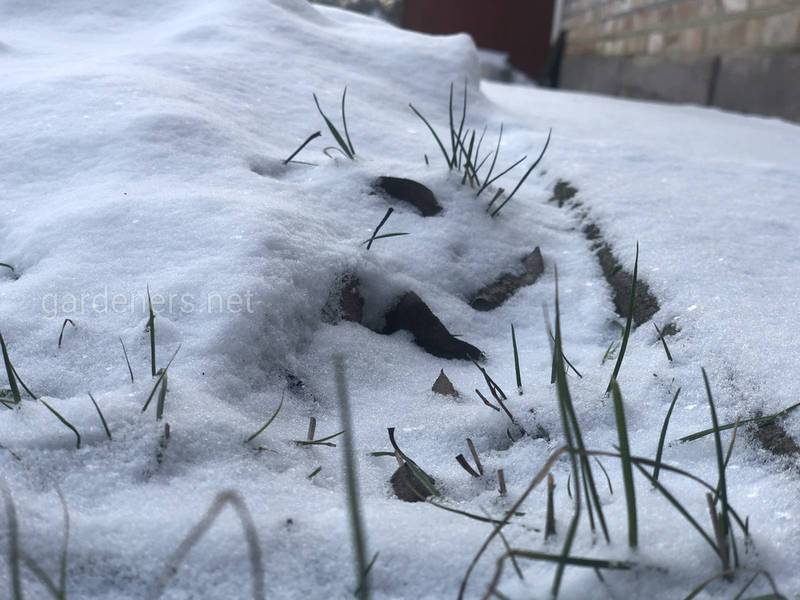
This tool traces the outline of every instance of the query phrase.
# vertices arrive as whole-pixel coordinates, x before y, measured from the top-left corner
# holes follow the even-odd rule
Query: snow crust
[[[433,37],[406,32],[377,21],[296,0],[5,1],[0,7],[0,261],[14,265],[18,278],[0,267],[0,327],[20,377],[81,430],[83,446],[38,402],[0,413],[0,443],[23,459],[0,449],[0,466],[18,507],[23,549],[56,576],[61,530],[56,482],[71,508],[68,596],[79,600],[144,598],[166,559],[223,488],[239,490],[253,514],[263,549],[269,598],[348,598],[355,590],[339,448],[295,446],[314,415],[319,437],[340,430],[331,356],[346,355],[369,548],[381,553],[372,571],[375,598],[453,598],[465,569],[491,528],[430,506],[397,501],[387,482],[397,463],[366,453],[390,448],[385,428],[395,426],[401,447],[437,479],[449,506],[500,517],[560,442],[558,410],[549,381],[550,350],[540,307],[551,304],[558,264],[567,355],[585,377],[569,379],[588,447],[608,449],[617,442],[612,405],[603,395],[614,362],[601,363],[604,351],[619,335],[611,295],[573,213],[547,202],[556,180],[568,179],[628,269],[632,267],[635,241],[641,245],[640,271],[660,300],[659,325],[676,318],[682,331],[669,342],[676,361],[669,365],[649,323],[634,331],[620,377],[634,453],[653,457],[664,412],[677,387],[683,388],[669,431],[669,440],[710,426],[699,366],[708,370],[723,422],[797,403],[798,210],[800,128],[781,122],[691,107],[658,105],[478,82],[478,54],[467,36]],[[606,460],[616,493],[602,491],[613,544],[593,539],[583,521],[574,553],[634,560],[643,567],[599,582],[591,570],[568,569],[561,597],[681,597],[720,568],[708,547],[648,485],[639,480],[642,547],[633,554],[627,550],[625,504],[619,467]],[[385,309],[406,289],[417,292],[449,328],[487,353],[487,369],[509,393],[515,386],[509,325],[516,326],[525,391],[508,405],[530,431],[540,424],[552,437],[508,443],[504,417],[486,408],[471,390],[485,387],[474,365],[427,356],[403,332],[387,337],[354,323],[327,324],[320,318],[331,287],[342,271],[358,272],[367,301],[366,323],[378,325]],[[501,163],[537,154],[551,126],[555,133],[545,162],[495,221],[447,169],[428,131],[406,106],[412,101],[444,134],[449,83],[469,80],[471,126],[506,124]],[[749,521],[756,548],[743,562],[770,571],[787,595],[800,591],[797,471],[741,437],[728,470],[731,502]],[[227,511],[190,556],[168,588],[166,598],[249,598],[249,565],[240,525]],[[399,206],[385,228],[412,234],[362,247],[388,206],[369,186],[380,175],[414,178],[433,189],[445,209],[441,216],[424,219]],[[545,256],[546,276],[491,313],[473,312],[465,299],[538,245]],[[155,300],[158,366],[182,345],[170,372],[166,414],[173,433],[161,464],[155,462],[161,433],[152,411],[139,412],[151,388],[145,295],[148,284]],[[334,144],[313,104],[314,91],[328,115],[337,116],[343,87],[348,87],[348,125],[359,160],[327,159],[320,149]],[[512,546],[557,552],[561,541],[543,543],[544,489],[532,493],[523,518],[505,531]],[[666,448],[665,460],[713,482],[717,478],[712,439]],[[546,597],[553,566],[524,562],[525,584],[507,576],[501,588],[510,597]],[[664,474],[664,481],[705,524],[705,499],[698,486]],[[565,461],[556,467],[558,531],[564,532],[571,514]],[[453,458],[467,451],[465,437],[474,439],[488,476],[471,480]],[[474,573],[469,598],[481,595],[503,546],[495,544]],[[460,401],[435,395],[429,389],[442,367],[462,394]],[[325,135],[297,157],[317,167],[281,162],[317,128]],[[282,413],[254,445],[242,441],[263,424],[285,394]],[[108,443],[87,391],[100,403],[115,439]],[[287,372],[306,381],[308,394],[286,392]],[[504,468],[510,495],[499,498],[493,473]],[[131,385],[118,338],[125,342],[136,377]],[[25,587],[33,599],[47,594],[28,574]],[[731,597],[731,587],[712,585],[706,597]],[[7,558],[7,522],[0,523],[0,556]],[[76,322],[57,349],[58,334],[65,317]],[[784,424],[800,440],[800,417]],[[9,572],[0,568],[0,589],[9,590]]]

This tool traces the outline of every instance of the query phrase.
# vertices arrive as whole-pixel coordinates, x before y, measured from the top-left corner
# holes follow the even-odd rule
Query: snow
[[[72,522],[68,577],[69,598],[144,598],[171,553],[221,490],[237,489],[253,514],[263,551],[269,598],[347,598],[355,588],[339,448],[301,448],[309,416],[316,416],[318,437],[340,430],[331,356],[346,355],[369,549],[381,552],[371,574],[376,598],[453,598],[468,563],[490,531],[489,526],[427,506],[394,499],[387,483],[396,463],[366,453],[390,448],[385,428],[395,426],[401,448],[435,477],[449,506],[500,517],[559,443],[559,414],[549,380],[550,353],[540,307],[552,306],[555,264],[559,271],[567,355],[585,377],[569,379],[588,447],[610,449],[616,442],[613,410],[604,392],[613,364],[600,359],[618,335],[611,295],[573,213],[546,202],[557,179],[567,179],[628,269],[638,241],[641,247],[640,271],[662,304],[656,323],[677,319],[682,331],[669,342],[676,361],[669,365],[649,323],[634,331],[620,376],[634,453],[653,456],[663,415],[677,386],[683,390],[670,426],[670,441],[710,425],[699,366],[707,368],[723,422],[796,403],[798,272],[798,126],[693,107],[659,105],[484,83],[478,89],[478,54],[467,36],[432,37],[406,32],[367,18],[294,0],[145,1],[69,0],[57,3],[6,0],[0,7],[0,174],[0,261],[15,266],[19,279],[0,268],[0,327],[22,380],[79,428],[83,446],[41,404],[26,400],[21,410],[0,412],[0,443],[23,459],[0,450],[3,476],[16,501],[23,549],[55,578],[62,529],[56,482],[68,502]],[[567,569],[561,597],[681,597],[720,568],[708,547],[650,487],[639,480],[642,547],[629,553],[620,469],[607,459],[616,494],[601,491],[614,543],[595,542],[582,521],[574,553],[634,560],[644,566],[630,573],[609,573],[601,585],[591,570]],[[471,393],[483,380],[471,363],[431,358],[403,334],[383,336],[355,323],[323,323],[321,311],[338,274],[357,271],[367,300],[365,324],[376,326],[396,296],[409,289],[419,294],[446,325],[486,352],[488,370],[508,392],[515,386],[509,326],[516,325],[525,394],[508,404],[530,431],[540,423],[552,437],[508,443],[505,420]],[[471,126],[506,123],[501,162],[538,153],[551,126],[554,138],[541,168],[494,221],[446,169],[431,135],[407,107],[410,101],[444,132],[449,83],[469,80]],[[730,502],[749,519],[756,549],[743,562],[770,570],[784,594],[800,591],[796,470],[740,437],[729,468]],[[248,559],[240,524],[227,509],[171,581],[164,598],[250,598]],[[412,234],[378,241],[368,253],[362,246],[388,207],[369,185],[379,175],[410,177],[430,186],[446,210],[426,220],[399,206],[384,229]],[[546,276],[491,313],[472,312],[463,300],[538,245],[545,256]],[[155,303],[158,366],[181,348],[170,370],[166,412],[172,436],[161,464],[155,461],[162,427],[140,409],[151,388],[145,295],[148,284]],[[320,149],[334,143],[328,132],[297,157],[318,166],[280,164],[311,132],[324,128],[311,93],[333,117],[348,85],[348,125],[359,160],[327,159]],[[560,541],[543,544],[544,489],[535,491],[507,535],[512,545],[557,553]],[[708,439],[666,448],[665,460],[715,482],[713,443]],[[553,566],[529,561],[521,584],[508,572],[500,588],[510,597],[546,597]],[[705,498],[697,486],[665,474],[664,481],[705,524]],[[465,437],[473,438],[489,477],[472,481],[453,458],[467,451]],[[468,597],[480,597],[503,547],[496,541],[473,575]],[[555,469],[559,533],[570,520],[566,461]],[[429,389],[442,367],[463,395],[459,401],[435,395]],[[271,415],[284,393],[283,411],[256,443],[241,443]],[[112,429],[113,442],[107,440],[86,391],[91,389]],[[288,372],[304,379],[311,394],[285,393]],[[499,498],[493,473],[505,470],[510,495]],[[27,597],[45,597],[46,592],[25,572]],[[136,377],[131,385],[118,338],[125,342]],[[75,322],[57,349],[58,332],[67,316]],[[706,597],[731,597],[731,588],[719,583]],[[0,553],[6,559],[7,522],[1,522]],[[800,440],[800,419],[792,417],[785,427]],[[0,589],[9,589],[9,570],[0,568]]]

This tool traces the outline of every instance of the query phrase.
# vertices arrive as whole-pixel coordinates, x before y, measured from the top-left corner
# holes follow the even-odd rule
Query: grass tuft
[[[165,368],[159,370],[157,379],[151,391],[142,408],[141,412],[145,412],[156,392],[160,387],[169,369],[181,347],[180,344],[176,349]]]
[[[348,143],[349,139],[349,135],[347,135],[348,141],[344,139],[337,128],[324,113],[320,105],[316,94],[313,94],[314,101],[319,112],[327,126],[330,132],[336,141],[342,153],[350,160],[355,160],[355,153],[351,148],[351,144]],[[346,93],[346,87],[342,99],[342,113],[344,116],[344,105]],[[346,120],[345,122],[345,129],[346,127]]]
[[[490,215],[493,217],[497,216],[504,206],[510,202],[511,200],[543,158],[546,152],[550,142],[552,133],[552,129],[550,129],[544,146],[540,154],[528,170],[522,177],[512,192]]]

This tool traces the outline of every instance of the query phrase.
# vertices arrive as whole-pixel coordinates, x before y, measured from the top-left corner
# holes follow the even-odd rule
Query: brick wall
[[[743,111],[777,115],[800,121],[800,0],[564,0],[562,27],[569,32],[561,84],[567,87],[647,98],[705,103]]]

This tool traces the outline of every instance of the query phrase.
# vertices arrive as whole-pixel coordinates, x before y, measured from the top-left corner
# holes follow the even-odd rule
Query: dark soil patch
[[[404,329],[412,333],[416,344],[431,354],[441,358],[471,360],[481,360],[485,357],[479,349],[453,336],[444,325],[415,292],[406,292],[399,301],[385,316],[386,324],[382,332],[388,335]]]
[[[800,447],[789,435],[786,431],[781,421],[776,419],[772,421],[758,425],[755,429],[754,434],[755,438],[765,449],[778,456],[795,456],[800,455]]]
[[[360,281],[357,275],[348,272],[340,276],[335,280],[323,310],[323,317],[325,321],[334,324],[343,321],[361,323],[363,317],[364,299],[360,292]]]
[[[382,176],[374,182],[373,189],[383,195],[409,204],[418,210],[423,217],[435,216],[441,212],[442,208],[432,191],[424,185],[410,179]]]
[[[558,202],[558,207],[563,207],[565,203],[573,198],[577,194],[578,190],[567,181],[562,180],[558,180],[554,188],[552,196],[549,201],[554,202]]]
[[[493,282],[485,286],[478,291],[470,302],[471,307],[480,311],[488,311],[500,306],[522,287],[532,285],[544,271],[544,263],[540,250],[538,246],[521,260],[524,270],[521,274],[503,273]]]
[[[606,243],[602,242],[597,250],[596,255],[606,280],[613,292],[613,300],[617,314],[628,319],[630,294],[633,281],[632,274],[622,268],[621,264]],[[660,307],[656,298],[651,292],[647,283],[638,277],[636,285],[636,294],[633,316],[634,325],[638,326],[651,319],[653,315],[659,311]]]
[[[613,293],[613,300],[617,314],[624,318],[628,318],[630,293],[633,280],[632,274],[624,269],[608,243],[604,239],[602,232],[597,224],[587,220],[587,216],[585,212],[583,218],[585,222],[582,229],[585,238],[591,242],[604,276]],[[657,299],[644,280],[638,278],[636,288],[636,299],[633,314],[633,321],[636,327],[648,321],[659,311],[660,307]],[[555,186],[550,201],[557,201],[560,208],[567,204],[571,208],[576,208],[580,204],[572,200],[579,190],[567,181],[559,180]],[[668,326],[664,330],[664,336],[672,335],[677,332],[677,328],[667,332]]]

